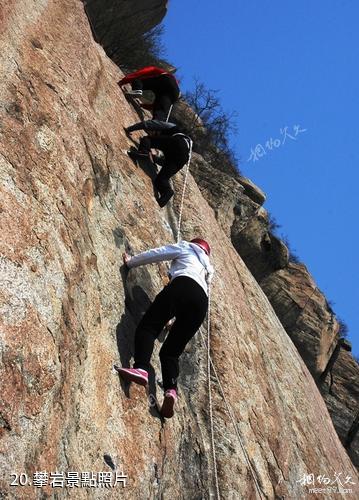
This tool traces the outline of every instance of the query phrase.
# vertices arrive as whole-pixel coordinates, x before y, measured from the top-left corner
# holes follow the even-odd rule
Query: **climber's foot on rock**
[[[174,193],[173,190],[171,190],[163,194],[157,198],[157,201],[160,207],[163,208],[169,201],[172,197]]]
[[[132,130],[131,132],[130,127],[123,127],[125,132],[128,137],[132,137],[131,136]]]
[[[162,407],[160,411],[161,416],[165,418],[169,418],[173,417],[174,413],[174,406],[177,399],[177,393],[176,389],[168,389],[165,393],[163,402]]]
[[[133,382],[135,383],[146,387],[148,384],[148,374],[146,370],[133,368],[123,368],[119,367],[115,364],[114,367],[121,377],[121,378],[127,382]]]
[[[175,317],[171,319],[166,323],[166,324],[164,328],[164,330],[169,331],[172,327],[176,319]]]

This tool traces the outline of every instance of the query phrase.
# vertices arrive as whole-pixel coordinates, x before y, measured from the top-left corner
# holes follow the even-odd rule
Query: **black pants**
[[[166,75],[162,75],[157,77],[141,79],[137,79],[132,82],[132,90],[151,90],[155,95],[155,99],[153,105],[153,118],[156,119],[166,121],[167,119],[170,108],[179,96],[179,88],[174,78]]]
[[[186,142],[181,136],[163,137],[151,137],[147,136],[140,139],[139,151],[145,153],[149,153],[152,148],[160,149],[164,154],[165,158],[163,166],[154,181],[154,185],[160,196],[169,195],[169,194],[173,195],[173,191],[170,185],[169,179],[179,171],[189,161],[189,150]]]
[[[179,171],[183,166],[183,164],[178,164],[177,162],[165,161],[165,163],[156,177],[154,181],[154,185],[160,196],[169,195],[173,196],[174,193],[171,187],[169,179]]]
[[[176,278],[159,293],[152,304],[143,317],[137,328],[135,336],[135,360],[134,367],[144,369],[148,371],[155,340],[161,332],[168,320],[175,316],[176,319],[159,353],[161,362],[164,390],[177,387],[177,380],[179,373],[179,358],[187,344],[197,331],[205,318],[208,306],[208,297],[200,285],[190,277],[181,276]]]

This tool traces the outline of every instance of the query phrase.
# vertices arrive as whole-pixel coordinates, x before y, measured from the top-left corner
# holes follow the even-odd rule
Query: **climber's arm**
[[[178,244],[173,244],[160,247],[144,252],[132,257],[125,253],[123,255],[123,260],[125,265],[129,268],[131,268],[156,262],[173,260],[181,254],[182,250],[181,246]]]

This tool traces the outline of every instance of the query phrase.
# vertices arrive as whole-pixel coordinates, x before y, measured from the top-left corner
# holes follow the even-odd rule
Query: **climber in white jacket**
[[[165,393],[161,414],[168,418],[173,416],[174,404],[177,398],[177,380],[179,373],[179,365],[178,361],[187,344],[197,331],[205,318],[208,307],[208,287],[214,272],[209,260],[210,248],[207,242],[199,238],[194,238],[191,242],[183,241],[177,244],[168,245],[150,250],[133,257],[123,253],[124,264],[130,269],[134,267],[161,261],[172,261],[169,271],[170,282],[156,297],[154,301],[141,320],[136,330],[135,341],[134,368],[119,368],[118,370],[123,379],[146,386],[148,382],[148,371],[155,340],[172,317],[176,318],[164,343],[159,353],[161,362],[164,389]]]

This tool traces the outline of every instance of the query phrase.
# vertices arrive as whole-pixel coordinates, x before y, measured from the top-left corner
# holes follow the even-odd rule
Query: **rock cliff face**
[[[134,165],[125,153],[130,144],[122,129],[138,118],[115,84],[122,75],[93,38],[82,3],[73,0],[3,1],[0,61],[5,73],[0,83],[1,247],[0,274],[1,285],[0,308],[0,446],[0,498],[206,498],[215,492],[209,433],[208,394],[206,382],[206,351],[200,333],[188,347],[181,362],[180,396],[175,417],[163,423],[141,388],[123,388],[112,368],[114,362],[127,365],[132,357],[134,329],[147,306],[166,281],[164,263],[126,272],[120,268],[122,250],[137,252],[174,240],[183,175],[179,174],[174,182],[177,195],[172,207],[160,210],[153,197],[149,174]],[[190,174],[183,212],[183,238],[204,235],[211,243],[216,274],[212,295],[211,331],[213,360],[234,419],[229,418],[217,379],[213,377],[213,413],[219,485],[222,498],[309,498],[308,487],[300,483],[305,474],[350,477],[353,499],[358,495],[358,476],[336,433],[322,398],[310,374],[261,289],[231,243],[226,211],[236,220],[239,200],[249,195],[244,181],[235,185],[239,199],[222,200],[218,208],[203,196],[205,188]],[[54,487],[49,484],[9,486],[15,475],[25,474],[32,483],[34,472],[111,471],[128,474],[126,488]],[[257,197],[246,210],[248,214],[261,212]],[[160,376],[156,352],[153,359],[154,372]],[[156,382],[151,380],[151,394],[156,395]],[[242,452],[243,443],[251,468]]]
[[[289,263],[285,269],[278,270],[260,282],[262,287],[274,308],[283,325],[297,347],[316,380],[324,372],[337,341],[339,326],[332,312],[328,308],[326,299],[317,287],[304,265]]]

